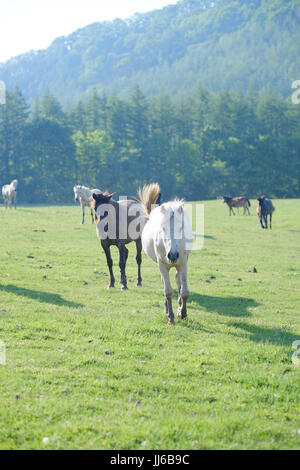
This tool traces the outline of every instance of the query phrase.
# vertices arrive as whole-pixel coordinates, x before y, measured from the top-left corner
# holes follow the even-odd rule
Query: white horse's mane
[[[185,200],[176,198],[176,199],[167,202],[158,207],[160,214],[160,219],[162,222],[165,221],[167,222],[170,221],[170,217],[172,217],[172,213],[171,215],[170,212],[173,212],[173,216],[175,213],[179,213],[183,214],[184,212],[184,205],[183,207],[184,201]]]
[[[165,208],[170,208],[174,210],[177,210],[184,207],[184,199],[175,198],[174,200],[166,202],[161,205],[167,207]]]
[[[89,188],[83,185],[75,185],[73,189],[75,190],[76,189],[85,189],[89,190]]]

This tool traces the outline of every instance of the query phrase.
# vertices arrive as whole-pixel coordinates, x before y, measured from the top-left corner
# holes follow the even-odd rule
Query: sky
[[[110,20],[117,18],[125,19],[137,12],[141,13],[164,7],[169,4],[175,4],[179,0],[0,0],[0,62],[4,62],[10,58],[28,51],[47,48],[56,37],[67,35],[80,28],[94,22]]]

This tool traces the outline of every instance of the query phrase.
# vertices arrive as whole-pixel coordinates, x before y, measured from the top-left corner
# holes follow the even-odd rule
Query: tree
[[[21,159],[23,154],[22,141],[25,128],[29,113],[29,108],[24,98],[20,89],[17,86],[14,91],[6,93],[6,104],[0,106],[0,173],[2,176],[4,182],[10,182],[13,178],[18,178],[21,166]]]

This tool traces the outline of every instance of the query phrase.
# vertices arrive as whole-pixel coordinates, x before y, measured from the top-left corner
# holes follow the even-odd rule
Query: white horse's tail
[[[139,188],[138,190],[138,194],[141,204],[144,209],[147,216],[149,216],[151,212],[153,204],[154,205],[155,204],[159,197],[160,193],[160,187],[158,183],[153,183],[149,185],[144,185],[143,189]]]

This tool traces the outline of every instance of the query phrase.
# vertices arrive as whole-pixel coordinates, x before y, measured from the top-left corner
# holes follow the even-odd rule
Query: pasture
[[[296,449],[300,449],[300,366],[292,363],[292,343],[300,338],[300,298],[299,291],[300,269],[300,200],[274,200],[273,231],[261,230],[255,211],[257,201],[251,201],[251,216],[228,217],[228,208],[219,201],[205,201],[205,242],[203,250],[191,252],[188,269],[190,294],[187,321],[175,320],[175,326],[168,325],[163,305],[163,288],[157,266],[143,254],[142,272],[143,288],[136,287],[137,268],[134,243],[128,246],[130,252],[127,265],[128,291],[122,292],[117,282],[114,290],[107,291],[108,273],[105,257],[89,217],[82,227],[80,207],[18,207],[17,211],[5,211],[2,204],[0,210],[0,340],[6,344],[6,365],[0,365],[1,398],[0,403],[0,449]],[[112,248],[116,280],[119,274],[117,249]],[[174,272],[171,282],[175,288]],[[42,439],[49,438],[48,446]]]

